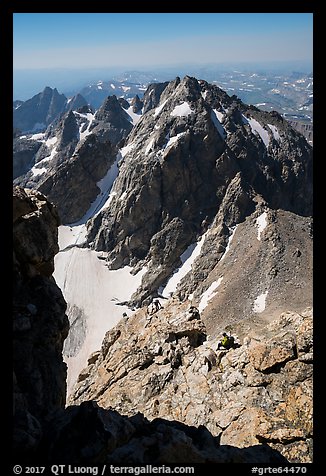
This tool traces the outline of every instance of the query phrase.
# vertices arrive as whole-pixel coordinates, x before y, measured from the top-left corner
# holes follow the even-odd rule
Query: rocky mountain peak
[[[61,130],[58,142],[59,142],[57,149],[58,151],[62,149],[72,142],[72,141],[76,141],[78,130],[79,129],[77,124],[76,117],[71,109],[64,117],[59,125]]]
[[[202,234],[204,220],[211,224],[214,218],[217,226],[226,225],[224,240],[230,236],[230,229],[254,212],[258,198],[263,199],[266,206],[275,209],[279,208],[305,215],[311,214],[312,195],[311,182],[312,161],[311,149],[301,137],[278,117],[245,105],[239,99],[230,97],[219,88],[191,77],[186,77],[164,84],[150,86],[144,96],[144,112],[149,103],[149,97],[154,96],[159,100],[154,107],[146,112],[129,135],[118,177],[113,187],[110,208],[105,209],[88,224],[89,240],[94,248],[106,252],[109,266],[114,269],[129,264],[149,267],[148,273],[143,279],[143,291],[148,295],[164,283],[167,278],[178,265],[180,255]]]
[[[26,101],[18,108],[13,111],[13,120],[14,126],[23,132],[38,131],[44,131],[49,124],[61,114],[64,110],[68,99],[62,94],[58,93],[57,89],[53,89],[47,86],[43,91],[32,98]]]
[[[163,83],[154,83],[150,84],[145,92],[143,99],[143,112],[145,113],[157,106],[159,105],[161,95],[165,88],[168,86],[169,82],[165,82]]]
[[[130,104],[131,104],[133,112],[136,113],[140,112],[142,110],[143,104],[143,100],[142,102],[137,94],[132,100]]]
[[[116,144],[128,134],[132,130],[132,125],[130,122],[129,117],[122,107],[115,95],[111,96],[109,95],[100,108],[95,114],[94,120],[90,128],[90,131],[95,134],[102,137],[103,140],[109,140],[111,143]]]
[[[71,98],[72,99],[68,102],[67,103],[67,108],[70,110],[77,110],[77,112],[80,108],[87,107],[88,105],[86,100],[79,92],[78,94]]]

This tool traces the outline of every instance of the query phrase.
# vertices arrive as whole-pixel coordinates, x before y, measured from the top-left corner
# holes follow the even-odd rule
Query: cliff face
[[[26,190],[15,186],[13,196],[13,243],[14,247],[13,266],[14,279],[13,294],[13,334],[14,409],[14,431],[13,440],[15,455],[21,457],[30,456],[37,450],[42,438],[45,423],[56,410],[64,408],[66,391],[65,381],[66,377],[66,367],[62,358],[63,342],[68,333],[68,321],[65,314],[66,304],[52,276],[54,255],[58,252],[57,229],[59,222],[56,210],[41,193]]]

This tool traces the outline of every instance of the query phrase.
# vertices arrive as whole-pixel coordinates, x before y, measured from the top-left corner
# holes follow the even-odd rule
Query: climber
[[[156,298],[153,302],[153,306],[154,308],[153,313],[157,312],[158,310],[162,308],[162,306],[159,300],[157,299]]]
[[[198,308],[194,307],[196,306],[191,306],[188,311],[189,315],[189,316],[188,320],[190,321],[196,319],[200,319],[200,316]]]
[[[232,337],[230,333],[229,337],[224,331],[222,339],[219,342],[217,348],[218,351],[220,348],[221,347],[228,350],[233,347],[235,346],[235,340],[233,336]]]

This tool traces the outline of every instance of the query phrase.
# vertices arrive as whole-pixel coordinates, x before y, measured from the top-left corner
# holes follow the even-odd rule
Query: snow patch
[[[160,106],[156,107],[154,112],[153,117],[157,117],[160,113],[164,107],[167,102],[167,100],[165,100]],[[152,91],[151,92],[152,94]]]
[[[55,144],[57,141],[58,140],[57,137],[52,137],[54,138],[47,139],[45,142],[46,146],[49,147]]]
[[[122,158],[135,147],[135,144],[133,143],[130,144],[122,148],[120,151]]]
[[[32,135],[27,139],[32,140],[38,140],[44,142],[44,139],[45,133],[37,133]]]
[[[192,110],[191,109],[188,103],[189,102],[183,102],[183,103],[175,107],[171,113],[170,114],[171,116],[175,116],[182,117],[187,116],[195,112]]]
[[[220,262],[224,259],[227,253],[228,252],[232,241],[235,233],[238,226],[237,224],[235,227],[231,228],[232,233],[231,234],[229,237],[227,245],[223,254],[220,260]]]
[[[217,118],[221,123],[224,120],[225,114],[215,109],[212,110],[214,111],[216,116],[217,116]]]
[[[190,245],[180,257],[182,263],[181,267],[176,269],[173,274],[168,281],[162,292],[162,296],[169,297],[176,290],[177,286],[183,277],[190,271],[195,260],[200,254],[201,250],[209,229],[201,236],[199,241]]]
[[[166,148],[167,148],[171,145],[177,142],[179,138],[180,137],[186,134],[186,132],[183,132],[179,133],[175,136],[168,138],[168,141],[165,147]]]
[[[82,123],[79,129],[80,140],[84,140],[91,132],[89,129],[94,119],[95,115],[91,113],[82,114],[80,113],[75,113],[82,117],[86,119],[87,119],[88,123],[87,127],[82,133],[81,131],[84,126],[85,123]]]
[[[259,295],[254,301],[253,308],[252,307],[253,312],[258,313],[260,313],[264,311],[266,306],[266,298],[268,294],[268,291],[266,291],[266,292]]]
[[[224,139],[226,138],[226,132],[220,121],[221,116],[223,119],[224,115],[215,109],[214,108],[211,112],[211,118],[220,136]]]
[[[125,109],[130,118],[130,122],[134,125],[136,125],[140,119],[141,118],[141,114],[134,112],[131,105],[128,109],[127,109]]]
[[[267,217],[267,213],[265,212],[263,212],[256,220],[256,225],[258,228],[257,234],[257,238],[260,242],[261,238],[261,234],[266,227],[268,223]]]
[[[42,168],[38,168],[34,166],[35,167],[32,167],[31,171],[33,175],[34,176],[41,175],[45,173],[46,171],[47,173],[47,169],[43,167]]]
[[[127,192],[125,190],[119,198],[119,201],[123,201],[127,196]]]
[[[218,280],[213,282],[206,291],[202,294],[200,302],[198,308],[199,312],[202,312],[207,306],[209,302],[217,293],[217,289],[220,285],[223,279],[223,275],[222,277],[218,278]]]
[[[276,126],[272,125],[273,124],[268,124],[268,126],[271,130],[276,141],[280,141],[281,139],[279,132]]]
[[[145,155],[148,155],[150,152],[152,148],[154,143],[154,139],[151,139],[148,143],[148,144],[145,150]]]
[[[259,136],[262,140],[266,147],[267,148],[269,144],[269,136],[267,130],[263,128],[263,127],[259,122],[252,118],[246,118],[250,125],[251,129],[254,134]]]
[[[124,156],[135,147],[135,144],[133,143],[130,144],[122,148],[120,151],[122,157],[126,157]]]

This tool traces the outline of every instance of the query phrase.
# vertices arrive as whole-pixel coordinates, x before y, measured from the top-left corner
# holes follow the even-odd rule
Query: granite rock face
[[[66,396],[66,368],[62,356],[63,342],[68,333],[68,320],[65,314],[66,305],[61,292],[52,277],[54,255],[58,252],[57,231],[59,220],[55,207],[40,193],[15,187],[13,194],[13,234],[14,256],[13,268],[14,274],[13,303],[13,334],[14,412],[14,425],[13,442],[15,455],[24,458],[37,452],[42,439],[45,423],[58,409],[64,408]]]
[[[13,141],[13,180],[27,173],[31,168],[34,164],[34,160],[35,156],[42,145],[42,143],[38,141],[25,139],[20,137],[15,137]]]
[[[262,329],[255,328],[242,339],[237,338],[238,346],[229,350],[217,350],[218,339],[208,335],[202,318],[192,319],[185,304],[174,300],[150,317],[144,308],[120,323],[106,334],[101,350],[90,358],[88,367],[83,370],[69,403],[74,405],[93,400],[100,408],[113,409],[134,419],[139,411],[153,423],[161,419],[177,422],[199,430],[215,438],[215,459],[199,453],[194,461],[217,461],[227,447],[250,448],[265,445],[281,454],[289,462],[312,462],[312,361],[312,311],[308,309],[300,313],[283,313]],[[132,457],[129,449],[120,449],[113,453],[127,458],[131,461],[147,460],[145,456]],[[181,451],[175,461],[186,461],[186,452]],[[143,456],[143,448],[137,440],[135,446]],[[164,462],[164,452],[159,460]]]
[[[143,107],[143,100],[142,102],[137,94],[132,100],[131,103],[132,109],[134,113],[137,113],[141,111]]]

